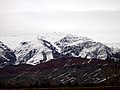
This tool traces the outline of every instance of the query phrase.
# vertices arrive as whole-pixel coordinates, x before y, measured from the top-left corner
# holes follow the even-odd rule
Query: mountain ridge
[[[108,59],[106,60],[120,59],[120,51],[119,49],[115,49],[108,46],[102,43],[98,42],[95,41],[89,38],[83,36],[79,36],[70,34],[61,33],[57,33],[53,32],[55,33],[46,33],[34,35],[28,35],[28,37],[24,35],[25,36],[17,36],[17,38],[14,37],[16,41],[14,41],[17,45],[17,46],[14,50],[15,56],[16,54],[17,59],[15,64],[28,64],[37,65],[37,64],[49,61],[51,59],[53,59],[65,57],[76,57],[89,58],[93,58],[105,60]],[[12,44],[14,43],[10,43],[10,41],[7,43],[11,44],[10,46],[14,45]],[[7,41],[5,37],[5,42],[7,42]],[[2,41],[4,41],[3,39],[2,37]],[[12,39],[11,40],[11,42],[13,42]],[[26,37],[28,38],[25,38]]]
[[[113,62],[105,61],[97,59],[88,59],[77,57],[68,57],[70,58],[66,58],[52,59],[49,61],[45,63],[41,63],[34,66],[26,64],[13,65],[9,65],[2,68],[2,70],[0,67],[0,86],[3,85],[7,86],[8,88],[13,87],[34,87],[36,86],[40,88],[41,87],[43,87],[44,83],[46,86],[44,87],[48,87],[49,85],[52,87],[61,87],[69,85],[70,86],[74,86],[74,85],[78,87],[86,85],[85,86],[90,85],[92,86],[107,85],[109,86],[114,85],[116,79],[119,82],[120,80],[120,78],[118,80],[117,77],[118,76],[120,77],[120,72],[118,71],[114,71],[114,68],[116,68],[116,70],[119,70],[120,63],[118,63],[118,67],[115,67],[116,64]],[[120,83],[116,83],[118,85],[120,85]],[[47,85],[46,83],[47,81]],[[110,82],[107,82],[108,81]]]

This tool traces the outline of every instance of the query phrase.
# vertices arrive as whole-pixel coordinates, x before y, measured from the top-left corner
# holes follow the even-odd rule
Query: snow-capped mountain
[[[58,58],[60,55],[60,51],[59,49],[61,48],[56,47],[58,46],[54,44],[54,41],[58,40],[66,34],[56,33],[47,34],[49,33],[44,34],[46,33],[44,33],[42,34],[36,35],[36,37],[34,37],[31,41],[21,42],[19,46],[15,49],[15,53],[17,57],[17,59],[16,64],[23,63],[31,64],[34,65],[38,64],[42,62],[45,62],[49,60],[54,58]]]
[[[3,41],[7,42],[8,45],[13,49],[15,54],[17,57],[17,59],[16,64],[23,63],[35,65],[40,63],[42,62],[46,62],[50,60],[51,59],[53,59],[65,57],[75,57],[90,58],[94,58],[106,60],[117,59],[115,58],[120,59],[120,51],[119,49],[115,49],[108,46],[99,42],[95,42],[95,41],[89,38],[83,36],[79,36],[70,34],[60,33],[42,33],[44,34],[28,35],[29,39],[27,38],[26,40],[27,35],[22,37],[23,36],[17,36],[17,38],[13,37],[14,38],[13,40],[11,36],[11,38],[9,42],[8,43],[5,37],[5,40],[2,38]],[[16,48],[13,43],[9,43],[12,42],[14,42],[16,46]],[[16,38],[18,40],[15,40]]]
[[[109,59],[113,59],[114,55],[115,57],[116,52],[114,48],[111,49],[111,48],[99,42],[96,42],[91,39],[86,37],[82,37],[71,35],[67,35],[60,40],[54,43],[60,48],[61,48],[61,53],[67,55],[67,56],[80,57],[87,58],[91,58],[104,59],[102,60]]]
[[[55,46],[51,46],[53,45],[49,43],[51,42],[48,42],[42,39],[39,39],[39,37],[36,37],[34,40],[25,42],[21,42],[20,44],[21,45],[17,47],[15,51],[16,56],[17,54],[17,59],[19,59],[15,62],[17,63],[15,64],[24,63],[35,65],[40,63],[41,62],[45,62],[49,60],[54,58],[54,52],[58,53],[57,52],[57,50],[53,47]]]
[[[10,48],[5,45],[0,41],[0,67],[2,67],[9,64],[14,64],[16,60],[16,57],[14,53]]]

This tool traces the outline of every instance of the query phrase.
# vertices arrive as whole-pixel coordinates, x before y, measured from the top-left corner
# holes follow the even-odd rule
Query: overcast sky
[[[85,36],[89,37],[97,41],[106,42],[120,42],[120,0],[0,0],[0,36],[20,34],[33,33],[53,32],[61,32],[79,34],[77,35]]]

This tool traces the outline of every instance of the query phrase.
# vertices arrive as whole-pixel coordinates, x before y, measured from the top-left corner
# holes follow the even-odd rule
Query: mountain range
[[[79,36],[71,34],[59,33],[45,33],[41,34],[33,34],[16,36],[0,37],[0,89],[3,88],[8,88],[41,87],[69,87],[73,86],[77,87],[82,86],[89,86],[114,85],[120,85],[120,68],[119,70],[120,65],[119,60],[120,62],[120,48],[118,47],[113,46],[113,44],[107,44],[98,42],[84,36]]]
[[[111,61],[120,59],[120,49],[111,47],[110,44],[105,44],[98,42],[95,41],[87,37],[74,35],[70,34],[60,33],[44,33],[42,34],[33,34],[16,36],[2,37],[0,39],[2,41],[0,45],[0,56],[1,54],[0,61],[1,62],[0,65],[1,67],[5,65],[3,64],[7,65],[7,63],[18,65],[19,64],[28,64],[35,65],[49,61],[50,59],[54,59],[68,57],[78,57],[90,59],[90,58],[94,58],[104,60],[109,60]]]

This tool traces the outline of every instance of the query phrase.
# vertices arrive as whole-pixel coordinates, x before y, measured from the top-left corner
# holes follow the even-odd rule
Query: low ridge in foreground
[[[53,59],[45,63],[42,63],[34,66],[25,64],[17,65],[9,65],[4,67],[0,69],[0,87],[3,88],[22,88],[29,87],[33,88],[39,87],[37,88],[58,87],[72,87],[95,86],[119,86],[120,84],[120,68],[119,70],[120,65],[119,63],[117,64],[113,62],[103,61],[105,60],[93,59],[88,59],[76,57],[68,57],[70,58],[65,58]]]

